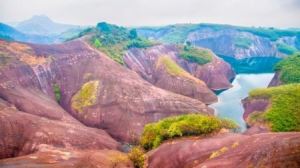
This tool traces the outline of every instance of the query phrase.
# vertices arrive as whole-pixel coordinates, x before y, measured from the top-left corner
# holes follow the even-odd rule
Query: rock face
[[[280,72],[276,72],[274,76],[269,84],[269,87],[276,86],[278,86],[282,84],[282,81],[280,79]]]
[[[261,134],[250,135],[232,134],[216,135],[218,136],[202,139],[185,139],[168,142],[163,144],[159,148],[149,152],[148,164],[150,168],[159,167],[169,168],[194,167],[205,167],[209,168],[214,167],[224,167],[228,168],[235,167],[300,167],[300,152],[299,154],[300,147],[300,133],[263,133]]]
[[[209,48],[217,54],[235,57],[233,58],[240,59],[250,57],[274,56],[280,56],[277,52],[276,45],[274,44],[268,39],[257,36],[247,32],[241,32],[233,29],[227,28],[217,31],[216,31],[211,28],[203,28],[193,32],[188,35],[187,40],[198,46]],[[234,44],[241,38],[247,39],[252,42],[248,46],[240,47]]]
[[[160,89],[143,80],[135,73],[123,67],[109,59],[106,55],[95,50],[81,40],[76,40],[64,44],[50,45],[39,45],[1,42],[0,45],[1,52],[5,54],[5,62],[1,65],[0,74],[0,96],[5,100],[14,105],[20,110],[25,112],[55,120],[78,123],[69,114],[86,125],[104,129],[111,135],[121,141],[130,141],[135,140],[140,133],[146,123],[156,121],[166,116],[195,112],[199,112],[203,114],[212,114],[212,109],[208,108],[204,103],[196,100]],[[59,104],[55,101],[54,89],[58,90]]]
[[[0,99],[0,159],[28,154],[35,152],[41,144],[46,144],[58,147],[70,148],[71,149],[118,149],[119,144],[108,135],[105,131],[98,129],[86,127],[78,122],[77,123],[65,121],[53,120],[29,114],[19,110],[14,106]]]
[[[131,162],[126,155],[122,153],[117,151],[104,149],[105,150],[79,150],[81,151],[61,148],[54,148],[50,146],[44,145],[40,145],[39,149],[36,153],[24,156],[19,157],[0,160],[1,168],[9,168],[13,167],[15,168],[32,167],[55,168],[63,167],[66,168],[97,168],[101,167],[110,168],[134,168]]]
[[[124,60],[127,66],[131,69],[135,71],[145,79],[150,82],[157,86],[171,91],[177,93],[185,95],[191,97],[196,98],[204,102],[209,103],[213,102],[216,98],[212,94],[207,88],[206,86],[213,90],[225,89],[231,87],[230,81],[235,75],[229,64],[226,63],[222,60],[216,56],[210,51],[213,56],[213,58],[211,62],[204,65],[200,65],[186,61],[179,56],[179,52],[178,48],[174,45],[159,45],[146,49],[132,49],[128,51],[125,55]],[[166,67],[161,68],[162,63],[166,63],[167,61],[164,57],[171,59],[172,63],[175,62],[180,69],[186,70],[180,74],[175,72],[175,74],[169,71]],[[201,80],[196,79],[191,76],[193,76]],[[205,83],[201,82],[200,80],[204,81]],[[187,74],[190,73],[191,75]]]
[[[269,106],[270,102],[269,100],[265,98],[255,99],[246,98],[242,100],[243,107],[245,110],[243,116],[244,120],[247,120],[248,117],[251,113],[256,112],[264,112],[267,108]]]

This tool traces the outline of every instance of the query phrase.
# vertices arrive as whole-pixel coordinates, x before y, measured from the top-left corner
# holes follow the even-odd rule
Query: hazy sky
[[[126,26],[155,25],[162,25],[174,23],[198,23],[202,22],[209,23],[219,23],[239,25],[250,26],[263,26],[286,27],[300,27],[300,0],[0,0],[0,21],[5,22],[12,22],[24,20],[29,18],[33,15],[45,14],[54,20],[60,22],[84,25],[95,25],[97,22],[104,21]]]

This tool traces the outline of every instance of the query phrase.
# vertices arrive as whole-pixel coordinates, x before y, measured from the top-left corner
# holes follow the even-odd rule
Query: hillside
[[[273,57],[281,57],[284,55],[289,55],[300,49],[300,32],[297,30],[289,29],[285,30],[273,28],[249,27],[243,27],[227,25],[209,24],[179,24],[162,27],[152,27],[138,28],[138,33],[143,36],[159,40],[163,42],[172,43],[183,43],[188,41],[197,46],[208,48],[215,52],[216,54],[226,56],[233,57],[237,59],[252,57],[260,57],[264,56]]]
[[[249,97],[242,101],[245,109],[244,118],[248,120],[248,124],[253,126],[258,125],[262,125],[268,129],[274,131],[300,131],[300,113],[299,109],[300,99],[300,79],[300,75],[299,71],[300,63],[300,54],[295,54],[284,59],[275,66],[276,72],[273,79],[270,83],[270,87],[265,89],[258,89],[254,90],[249,93]]]
[[[273,86],[283,84],[300,83],[300,55],[299,53],[295,53],[297,54],[292,55],[278,63],[275,67],[276,74],[275,75],[270,84],[270,86]]]

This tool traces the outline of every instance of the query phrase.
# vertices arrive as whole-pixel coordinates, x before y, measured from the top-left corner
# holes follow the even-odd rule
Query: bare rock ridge
[[[148,162],[149,168],[154,168],[159,167],[170,168],[193,167],[201,168],[205,167],[209,168],[220,167],[228,168],[237,167],[295,167],[299,166],[300,155],[299,151],[300,147],[300,133],[294,133],[265,133],[252,135],[232,134],[222,134],[207,138],[192,139],[194,138],[177,140],[162,144],[159,148],[148,153],[149,157]]]
[[[133,168],[132,162],[128,159],[127,155],[118,151],[105,149],[99,150],[92,149],[80,150],[72,150],[64,148],[55,148],[51,146],[41,145],[39,151],[29,155],[13,158],[4,159],[0,161],[1,168],[12,168],[10,167],[19,168],[24,168],[24,164],[29,167],[33,167],[62,168],[60,167],[67,168],[83,168],[81,167],[88,168],[100,167],[111,168]]]
[[[86,125],[91,127],[102,128],[115,138],[122,141],[130,141],[134,140],[138,137],[146,123],[156,121],[166,116],[195,112],[200,112],[208,115],[212,114],[212,110],[200,101],[166,91],[155,87],[141,78],[135,73],[116,63],[103,54],[93,49],[80,39],[63,44],[51,45],[41,45],[1,42],[1,52],[4,52],[7,56],[5,64],[1,65],[0,76],[0,94],[1,98],[15,106],[19,110],[33,115],[69,123],[80,124],[77,120]],[[55,101],[54,86],[58,88],[61,97],[59,101],[60,105]]]
[[[159,87],[181,94],[201,100],[208,103],[212,102],[215,98],[206,87],[215,90],[228,89],[231,85],[230,80],[234,78],[235,75],[229,64],[225,62],[210,51],[206,49],[200,49],[209,51],[213,57],[211,62],[201,65],[187,61],[179,56],[179,49],[174,45],[158,45],[145,49],[131,49],[125,54],[124,61],[129,68],[135,71],[148,81]],[[192,92],[187,90],[187,88],[194,88]],[[165,65],[165,68],[161,68],[160,65]],[[202,80],[204,83],[200,84]]]

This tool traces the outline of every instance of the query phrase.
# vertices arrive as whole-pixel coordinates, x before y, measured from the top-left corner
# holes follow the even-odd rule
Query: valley
[[[300,167],[300,102],[299,93],[300,73],[299,30],[244,27],[227,25],[207,24],[180,24],[158,27],[136,27],[130,28],[104,22],[100,22],[93,26],[80,27],[75,25],[61,24],[52,21],[45,16],[37,16],[13,26],[0,24],[0,168],[45,167],[51,168],[62,167],[79,167],[137,168],[226,167]]]

